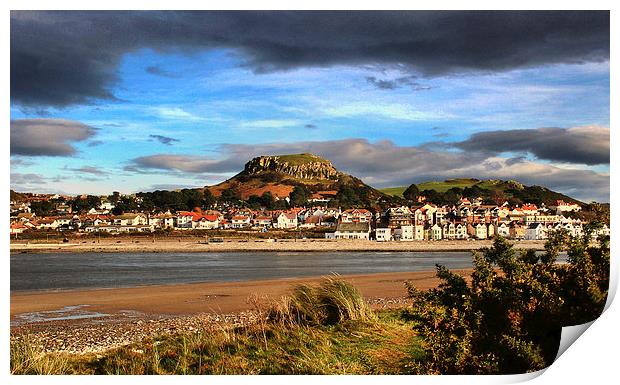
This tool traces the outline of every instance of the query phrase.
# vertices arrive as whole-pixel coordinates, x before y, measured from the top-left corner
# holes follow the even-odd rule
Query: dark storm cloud
[[[177,139],[160,135],[159,135],[152,134],[148,136],[158,141],[163,144],[170,145],[172,145],[173,142],[179,142],[179,139]]]
[[[72,143],[85,141],[96,134],[96,129],[82,123],[74,121],[59,119],[18,119],[10,121],[10,147],[11,155],[40,156],[70,156],[78,152]]]
[[[548,11],[522,12],[432,11],[282,12],[261,11],[253,12],[129,12],[107,11],[90,12],[72,11],[12,11],[11,16],[11,99],[22,106],[63,106],[116,98],[111,90],[118,80],[117,68],[123,54],[147,47],[162,52],[192,52],[219,47],[234,49],[241,53],[246,65],[258,72],[263,72],[310,66],[353,65],[397,65],[428,76],[474,71],[496,71],[555,63],[580,63],[590,61],[603,61],[609,58],[609,11]]]
[[[575,163],[591,165],[604,164],[609,164],[610,158],[610,132],[609,128],[597,126],[584,126],[586,127],[562,128],[546,128],[482,132],[474,134],[468,139],[453,145],[465,151],[485,152],[492,154],[497,154],[505,152],[530,153],[541,159],[560,162]]]

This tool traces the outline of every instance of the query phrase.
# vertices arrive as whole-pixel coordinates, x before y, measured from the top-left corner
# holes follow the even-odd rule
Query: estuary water
[[[433,271],[437,263],[452,269],[468,268],[472,266],[470,252],[330,252],[218,252],[201,253],[32,253],[12,254],[10,258],[10,287],[12,292],[21,291],[99,288],[113,288],[163,284],[176,284],[219,281],[237,281],[318,276],[336,273],[343,275],[414,271]]]

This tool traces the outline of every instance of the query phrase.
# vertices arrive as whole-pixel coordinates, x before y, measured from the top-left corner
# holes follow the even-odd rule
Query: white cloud
[[[265,119],[263,120],[258,120],[244,121],[240,122],[238,126],[241,128],[262,129],[272,128],[275,129],[292,127],[296,126],[300,126],[304,123],[300,120],[288,119]]]
[[[165,119],[181,120],[190,121],[195,121],[206,120],[205,118],[195,115],[186,111],[181,108],[177,107],[155,107],[154,109],[157,114],[161,117]]]
[[[449,118],[449,115],[438,111],[424,111],[413,108],[409,105],[403,104],[373,103],[367,102],[353,102],[351,103],[325,107],[318,112],[331,117],[341,118],[344,117],[367,116],[373,116],[390,119],[398,120],[415,121],[436,120]]]

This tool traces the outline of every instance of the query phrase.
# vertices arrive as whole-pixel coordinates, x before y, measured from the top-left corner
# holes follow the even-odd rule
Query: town
[[[75,198],[56,194],[23,194],[26,198],[11,201],[10,231],[12,236],[27,233],[33,235],[52,232],[98,234],[137,234],[161,231],[236,230],[267,233],[275,229],[292,232],[304,229],[313,229],[326,239],[362,239],[380,242],[401,241],[478,240],[489,239],[496,236],[517,240],[546,240],[551,232],[562,230],[573,236],[582,236],[586,221],[579,218],[580,205],[557,200],[554,206],[527,204],[511,206],[506,202],[500,205],[485,204],[481,198],[472,199],[462,198],[453,205],[437,205],[422,200],[416,205],[391,207],[381,210],[358,208],[343,209],[319,205],[317,201],[310,201],[303,207],[291,207],[280,210],[268,210],[264,208],[232,207],[214,202],[209,209],[196,208],[192,211],[158,211],[138,210],[130,212],[117,212],[114,199],[132,200],[139,206],[141,198],[135,194],[122,196],[116,193],[109,197],[79,196]],[[606,223],[595,230],[594,236],[609,235],[610,229]],[[42,207],[44,202],[48,208],[45,213],[36,209]],[[291,201],[285,197],[287,205]]]

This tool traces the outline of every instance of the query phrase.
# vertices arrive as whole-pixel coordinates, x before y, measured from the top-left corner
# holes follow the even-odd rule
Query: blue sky
[[[301,149],[330,157],[336,167],[361,177],[376,188],[457,176],[522,180],[528,184],[543,184],[582,199],[609,201],[609,161],[582,162],[542,156],[535,150],[512,149],[471,152],[453,144],[469,140],[476,133],[507,131],[507,139],[521,130],[539,130],[546,127],[566,129],[584,127],[586,137],[609,135],[609,60],[600,60],[575,63],[549,63],[499,70],[473,69],[431,76],[401,63],[333,63],[326,65],[308,65],[263,72],[248,64],[248,56],[238,49],[209,47],[190,51],[143,48],[123,52],[114,70],[116,80],[105,85],[114,98],[103,98],[67,105],[32,105],[11,100],[11,121],[56,121],[78,122],[93,129],[87,136],[63,141],[75,151],[63,156],[17,151],[12,137],[11,186],[19,191],[110,194],[113,190],[126,193],[156,189],[216,184],[237,173],[252,156]],[[402,169],[380,168],[381,162],[402,164]],[[365,158],[372,159],[378,167],[364,165]],[[396,161],[389,156],[401,156]]]

